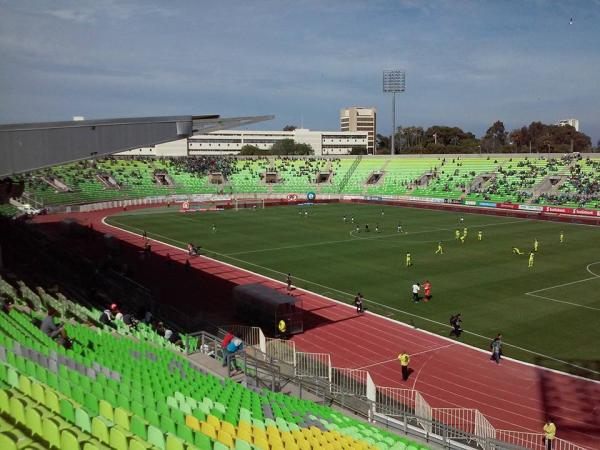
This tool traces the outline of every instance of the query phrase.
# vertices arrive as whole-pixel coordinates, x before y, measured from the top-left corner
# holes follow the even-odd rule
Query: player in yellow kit
[[[483,235],[483,233],[480,229],[477,234],[477,237],[478,241],[482,241]]]
[[[528,265],[529,268],[533,267],[534,263],[534,252],[530,252],[529,256]]]
[[[539,242],[536,237],[534,241],[534,252],[538,252],[539,246]]]
[[[459,240],[460,238],[460,233],[459,229],[456,229],[455,232],[455,236],[456,240]]]
[[[562,231],[561,230],[559,238],[561,244],[562,243],[564,242],[564,232]]]
[[[408,251],[406,254],[406,267],[411,267],[412,265],[411,255]]]
[[[438,241],[438,244],[437,249],[435,253],[438,254],[442,254],[442,255],[444,254],[441,240],[439,243]]]

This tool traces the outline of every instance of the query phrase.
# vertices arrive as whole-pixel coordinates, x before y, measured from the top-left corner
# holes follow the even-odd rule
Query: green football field
[[[144,229],[152,238],[184,248],[188,241],[200,245],[206,255],[283,281],[290,271],[295,285],[351,304],[357,291],[363,292],[368,310],[446,336],[449,332],[448,318],[459,311],[463,314],[464,341],[487,349],[490,337],[501,331],[507,344],[506,355],[573,372],[575,368],[559,361],[593,368],[600,358],[600,276],[600,228],[512,218],[388,206],[341,204],[320,204],[307,207],[294,206],[184,214],[163,209],[145,210],[123,213],[108,219],[108,223],[139,233]],[[412,303],[411,285],[427,279],[432,283],[432,302]],[[528,268],[528,255],[536,238],[540,243],[532,268]],[[469,229],[464,245],[455,239],[455,230]],[[413,267],[406,267],[404,255],[411,252]],[[444,255],[434,253],[441,240]],[[513,255],[512,247],[518,247],[524,255]],[[564,243],[558,242],[561,230],[565,237]],[[477,233],[483,231],[483,239],[478,242]],[[361,231],[357,234],[351,216]],[[396,232],[400,222],[404,232]],[[367,223],[371,232],[363,231]]]

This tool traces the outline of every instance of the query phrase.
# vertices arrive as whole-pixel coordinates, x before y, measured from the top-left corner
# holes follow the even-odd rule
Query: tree
[[[590,137],[580,132],[576,131],[574,127],[570,126],[547,125],[540,122],[533,122],[529,125],[512,131],[509,136],[511,142],[517,151],[529,151],[530,145],[533,152],[570,152],[572,147],[574,151],[581,152],[587,150],[592,146]]]
[[[493,123],[491,127],[488,128],[482,141],[482,146],[487,149],[495,150],[507,144],[508,131],[507,133],[504,126],[502,121],[497,120],[497,121]]]
[[[293,125],[287,125],[283,127],[283,131],[293,131],[297,129],[297,126]]]
[[[375,151],[379,154],[389,154],[390,152],[390,139],[388,136],[384,136],[380,134],[376,134],[376,147],[377,151]]]
[[[265,153],[276,155],[310,155],[315,154],[311,146],[307,144],[297,144],[291,139],[284,139],[274,143],[270,150]]]
[[[260,149],[256,146],[255,146],[247,144],[241,148],[239,155],[245,156],[262,155],[266,154],[269,152]]]

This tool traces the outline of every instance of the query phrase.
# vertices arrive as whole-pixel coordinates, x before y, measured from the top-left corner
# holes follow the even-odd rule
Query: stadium
[[[101,5],[61,3],[49,8],[7,2],[0,4],[0,52],[7,63],[1,71],[0,151],[0,450],[446,450],[600,450],[600,141],[593,145],[597,81],[586,79],[598,50],[586,47],[598,34],[591,9],[574,5],[582,17],[566,21],[574,37],[558,28],[555,8],[541,3],[511,8],[427,2],[399,2],[383,14],[383,4],[305,2],[292,8],[240,3],[165,8],[161,3],[131,1]],[[413,72],[418,99],[407,95],[404,69],[382,69],[392,58],[379,47],[407,39],[399,60]],[[540,41],[551,43],[563,66],[529,53]],[[391,129],[370,78],[374,66],[386,110],[392,100]],[[197,104],[198,114],[164,115]],[[404,101],[400,122],[396,124],[396,95]],[[69,116],[77,107],[100,119]],[[378,31],[361,35],[365,23]],[[511,57],[495,47],[502,41]]]

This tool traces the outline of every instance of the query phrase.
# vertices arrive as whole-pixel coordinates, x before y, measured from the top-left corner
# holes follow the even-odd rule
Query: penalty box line
[[[541,299],[558,303],[566,304],[578,307],[592,310],[596,311],[600,311],[600,308],[571,302],[565,300],[561,300],[538,294],[538,293],[562,287],[570,286],[576,284],[598,279],[600,278],[600,276],[591,270],[592,266],[600,264],[600,261],[596,261],[598,262],[591,263],[586,266],[586,271],[594,276],[583,279],[561,284],[548,287],[524,293],[526,295],[540,299]]]

